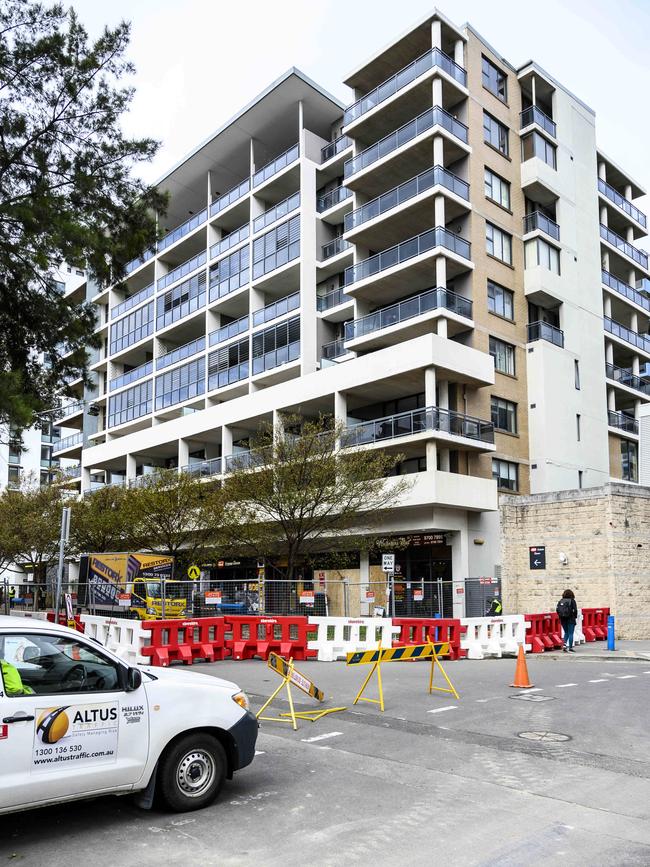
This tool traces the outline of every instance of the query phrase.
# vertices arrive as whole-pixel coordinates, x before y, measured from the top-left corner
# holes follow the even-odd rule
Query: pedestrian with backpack
[[[575,627],[578,615],[577,604],[575,600],[575,596],[572,590],[566,589],[563,594],[556,607],[556,611],[559,617],[564,634],[564,641],[563,652],[575,652],[573,645]]]

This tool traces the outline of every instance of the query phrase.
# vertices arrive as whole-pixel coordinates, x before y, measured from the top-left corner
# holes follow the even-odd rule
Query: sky
[[[73,6],[92,35],[124,18],[133,22],[129,56],[138,69],[132,81],[137,90],[125,127],[130,134],[151,136],[163,142],[155,160],[140,171],[146,179],[153,182],[289,68],[294,65],[343,102],[352,102],[351,94],[341,83],[346,74],[434,8],[427,0],[243,0],[112,0],[109,4],[91,0],[74,0]],[[647,39],[650,32],[650,0],[547,0],[537,4],[500,0],[441,0],[439,9],[458,26],[468,21],[496,51],[517,67],[531,58],[596,111],[598,146],[646,188],[650,188],[650,66],[647,61]],[[637,202],[647,210],[648,199]]]

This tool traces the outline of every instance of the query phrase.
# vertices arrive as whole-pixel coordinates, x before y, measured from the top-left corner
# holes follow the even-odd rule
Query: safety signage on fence
[[[187,573],[189,578],[193,580],[199,579],[201,573],[198,565],[194,564],[188,567]]]
[[[268,666],[283,677],[288,677],[292,684],[296,686],[311,697],[319,701],[324,701],[324,693],[317,687],[306,677],[294,669],[292,665],[282,657],[274,653],[269,653]]]
[[[131,593],[117,593],[117,599],[118,605],[124,607],[129,607],[131,604]]]
[[[222,595],[220,591],[206,591],[204,595],[205,605],[217,605],[221,603]]]

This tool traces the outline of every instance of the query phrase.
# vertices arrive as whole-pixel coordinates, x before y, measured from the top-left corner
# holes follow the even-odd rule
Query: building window
[[[275,326],[253,334],[252,341],[253,375],[298,359],[300,355],[300,316],[295,316]]]
[[[508,264],[512,264],[512,236],[490,223],[486,222],[486,249],[488,254]]]
[[[246,245],[239,250],[222,259],[210,268],[210,289],[209,296],[211,302],[230,293],[235,291],[248,283],[250,274],[250,247]]]
[[[518,479],[518,466],[516,463],[493,458],[492,461],[492,478],[497,481],[498,488],[515,492],[519,490]]]
[[[297,258],[300,254],[300,217],[296,216],[260,237],[253,242],[253,279],[257,279],[267,273]]]
[[[509,320],[514,320],[514,293],[511,291],[488,279],[487,285],[488,307],[489,311]]]
[[[560,252],[557,248],[540,238],[536,238],[525,242],[524,249],[525,267],[528,268],[538,266],[545,268],[556,274],[560,275]]]
[[[574,382],[576,390],[580,390],[581,387],[580,382],[580,374],[579,361],[574,359]]]
[[[583,471],[579,469],[578,474],[578,485],[579,489],[583,489]]]
[[[495,429],[507,432],[513,434],[517,434],[517,405],[510,401],[496,397],[491,397],[491,419]]]
[[[489,337],[489,353],[493,358],[496,371],[513,376],[515,375],[515,348],[514,346],[494,337]]]
[[[210,390],[223,387],[248,378],[250,370],[249,364],[250,352],[250,342],[248,337],[219,349],[209,355],[208,364],[208,386]]]
[[[506,181],[489,169],[485,167],[484,178],[485,197],[507,209],[510,210],[510,183]]]
[[[179,320],[205,306],[206,298],[206,271],[202,271],[157,298],[157,306],[156,327],[159,329]]]
[[[534,157],[541,159],[552,168],[556,170],[556,147],[537,132],[532,132],[522,138],[522,161],[528,160]]]
[[[205,390],[205,358],[202,357],[156,377],[156,388],[155,406],[156,410],[162,409],[169,406],[195,398],[203,394]]]
[[[111,325],[110,334],[110,354],[121,351],[142,339],[151,335],[154,329],[154,303],[152,302],[124,317]]]
[[[580,442],[581,440],[581,416],[580,414],[576,414],[576,431],[577,441]]]
[[[18,487],[20,484],[20,467],[14,466],[8,466],[8,483],[10,487]]]
[[[637,444],[631,441],[621,440],[621,457],[622,479],[626,481],[637,482],[638,478]]]
[[[152,379],[125,390],[114,396],[109,397],[108,427],[119,425],[136,419],[151,412],[152,408],[153,382]]]
[[[502,124],[488,113],[484,111],[484,119],[483,123],[484,135],[484,141],[506,156],[509,154],[509,131],[507,127]]]
[[[496,65],[483,56],[482,59],[482,76],[483,84],[487,89],[505,103],[507,99],[507,75],[500,70]]]

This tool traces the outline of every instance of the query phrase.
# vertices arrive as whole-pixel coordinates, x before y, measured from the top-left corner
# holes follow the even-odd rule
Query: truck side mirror
[[[127,671],[127,680],[126,691],[129,692],[137,690],[142,685],[142,676],[140,670],[136,668],[129,667]]]

